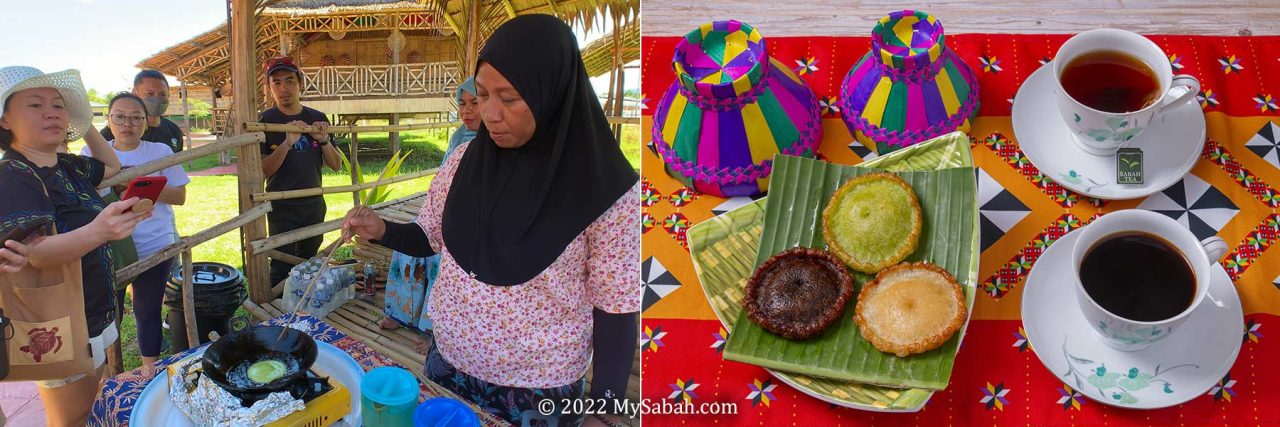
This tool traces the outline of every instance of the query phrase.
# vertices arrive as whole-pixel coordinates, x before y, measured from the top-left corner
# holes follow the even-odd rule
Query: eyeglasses
[[[127,120],[128,124],[140,126],[145,122],[146,118],[145,116],[127,116],[120,114],[113,114],[109,116],[111,122],[117,125],[125,125]]]

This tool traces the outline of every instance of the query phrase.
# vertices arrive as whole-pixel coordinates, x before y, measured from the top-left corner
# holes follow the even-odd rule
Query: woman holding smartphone
[[[98,391],[105,361],[105,348],[119,337],[114,320],[114,275],[108,242],[129,236],[136,225],[151,214],[129,211],[137,199],[105,204],[96,190],[97,185],[120,170],[120,163],[114,152],[92,126],[92,115],[78,71],[72,70],[46,74],[32,67],[0,67],[0,147],[5,161],[0,167],[0,229],[0,235],[6,235],[15,228],[27,228],[41,221],[52,221],[57,233],[27,246],[26,262],[37,268],[50,268],[80,260],[85,310],[95,373],[36,382],[46,413],[48,424],[52,426],[84,425]],[[93,157],[85,157],[58,152],[64,142],[78,139],[83,135]]]
[[[142,140],[148,121],[148,113],[141,97],[123,91],[108,102],[108,124],[114,139],[108,142],[124,168],[137,166],[173,155],[173,150],[168,144]],[[160,353],[162,339],[161,308],[166,282],[175,262],[171,258],[141,273],[132,283],[132,298],[138,333],[138,346],[144,370],[153,370]],[[139,223],[132,234],[139,259],[147,258],[178,240],[173,206],[185,204],[186,194],[185,186],[190,180],[180,163],[147,176],[161,176],[167,179],[164,189],[160,192],[151,217]],[[115,301],[117,310],[124,310],[125,284],[118,284]],[[120,184],[115,190],[123,195],[126,187]],[[91,155],[87,146],[80,155]]]

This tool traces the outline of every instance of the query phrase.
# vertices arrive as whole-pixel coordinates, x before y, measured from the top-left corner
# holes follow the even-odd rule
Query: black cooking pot
[[[300,384],[305,389],[307,381],[295,381],[305,377],[307,371],[315,361],[317,356],[317,345],[312,337],[301,331],[280,326],[254,326],[231,333],[213,342],[205,352],[202,360],[203,374],[231,394],[247,402],[257,401],[274,392],[289,391]],[[283,353],[297,360],[299,368],[267,384],[252,384],[248,381],[237,384],[228,379],[231,371],[244,362],[258,360],[271,353]]]

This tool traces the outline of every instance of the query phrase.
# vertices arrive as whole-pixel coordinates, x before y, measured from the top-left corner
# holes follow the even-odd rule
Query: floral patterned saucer
[[[1030,345],[1045,367],[1072,389],[1097,402],[1125,408],[1152,409],[1176,405],[1204,395],[1221,380],[1235,361],[1242,343],[1243,315],[1239,298],[1228,276],[1220,266],[1214,265],[1209,292],[1218,299],[1206,299],[1172,335],[1142,350],[1124,353],[1104,344],[1085,320],[1078,306],[1071,282],[1071,250],[1080,233],[1076,231],[1066,235],[1046,250],[1030,272],[1022,298],[1022,319]]]
[[[1100,156],[1086,153],[1075,141],[1071,131],[1061,118],[1054,95],[1056,87],[1052,61],[1037,70],[1024,81],[1013,100],[1012,121],[1015,135],[1021,149],[1035,166],[1056,182],[1073,191],[1106,200],[1140,198],[1163,190],[1181,180],[1195,164],[1203,150],[1206,131],[1206,122],[1200,106],[1193,100],[1181,105],[1171,107],[1152,120],[1150,128],[1136,137],[1128,146],[1143,149],[1143,184],[1116,184],[1117,159],[1114,155]]]

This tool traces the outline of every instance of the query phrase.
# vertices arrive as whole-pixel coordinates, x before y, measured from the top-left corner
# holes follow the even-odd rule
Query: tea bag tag
[[[1117,173],[1116,180],[1118,184],[1138,185],[1143,184],[1144,180],[1143,165],[1143,154],[1141,148],[1120,148],[1116,154],[1116,169]]]

